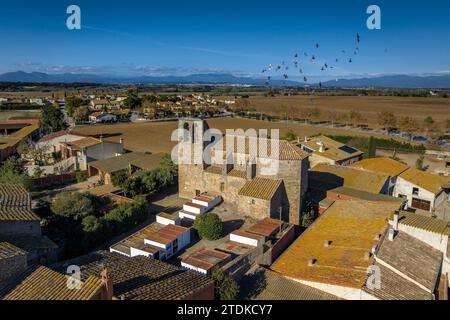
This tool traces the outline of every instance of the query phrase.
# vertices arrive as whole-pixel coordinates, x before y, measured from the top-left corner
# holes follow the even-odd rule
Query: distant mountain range
[[[185,76],[148,76],[126,77],[110,77],[101,75],[68,73],[60,74],[50,74],[38,72],[33,72],[29,73],[21,71],[11,72],[0,75],[0,82],[17,82],[40,83],[88,83],[111,84],[209,84],[218,85],[222,84],[243,85],[266,85],[266,79],[242,77],[224,73],[194,74]],[[392,75],[366,78],[344,79],[339,79],[321,83],[325,87],[356,88],[365,88],[369,87],[388,88],[450,88],[450,74],[443,75],[421,76],[399,75]],[[288,80],[271,80],[269,85],[276,86],[304,86],[304,83]]]

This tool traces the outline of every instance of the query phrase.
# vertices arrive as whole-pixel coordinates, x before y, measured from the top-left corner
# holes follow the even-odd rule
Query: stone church
[[[309,161],[308,154],[296,146],[284,140],[267,139],[257,139],[256,151],[249,137],[224,135],[214,136],[210,139],[204,139],[205,134],[209,128],[207,121],[200,119],[181,119],[179,123],[179,140],[177,154],[180,160],[184,154],[184,160],[189,156],[191,161],[179,161],[179,193],[180,197],[189,199],[201,194],[220,195],[225,203],[239,214],[243,216],[259,219],[270,217],[283,220],[293,224],[299,224],[301,211],[302,200],[307,190]],[[204,153],[209,151],[214,159],[210,161],[204,161]],[[229,149],[228,141],[233,141],[234,145]],[[192,151],[186,156],[186,150]]]

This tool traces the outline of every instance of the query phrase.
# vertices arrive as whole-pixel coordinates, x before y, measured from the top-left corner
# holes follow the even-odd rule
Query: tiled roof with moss
[[[358,162],[352,164],[352,166],[375,172],[379,172],[388,175],[392,177],[397,176],[404,172],[404,171],[408,170],[409,166],[393,159],[385,157],[381,157],[377,158],[365,159]]]
[[[31,207],[31,196],[23,186],[19,184],[0,184],[0,221],[40,221],[40,219],[37,215],[32,212]]]
[[[258,177],[245,183],[243,187],[239,190],[238,195],[243,196],[266,200],[270,200],[278,189],[282,182],[282,180],[276,179],[270,179]]]
[[[102,283],[100,278],[96,276],[88,276],[81,284],[81,289],[70,289],[67,285],[69,279],[67,275],[61,273],[44,266],[36,266],[30,268],[9,282],[5,287],[0,290],[0,296],[2,300],[88,300],[92,299],[98,295],[101,289]]]
[[[388,215],[398,209],[398,204],[391,202],[347,201],[337,201],[318,218],[280,257],[270,268],[275,271],[285,276],[295,279],[361,289],[367,277],[367,269],[374,259],[371,255],[372,247],[378,244],[387,227],[387,219]]]
[[[440,192],[442,190],[442,186],[449,183],[449,178],[436,175],[412,168],[410,168],[401,174],[400,177],[405,180],[435,194]]]
[[[60,265],[63,269],[69,265],[81,265],[82,279],[83,280],[92,275],[99,275],[104,267],[110,270],[111,278],[113,282],[113,288],[114,296],[128,300],[177,300],[189,298],[213,284],[213,280],[209,277],[197,273],[192,271],[185,270],[170,264],[142,256],[129,257],[116,253],[112,253],[104,251],[99,251],[66,262]]]

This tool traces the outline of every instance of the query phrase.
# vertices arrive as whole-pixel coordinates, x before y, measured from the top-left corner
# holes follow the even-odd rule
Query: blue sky
[[[271,63],[274,67],[283,61],[291,67],[288,73],[291,79],[301,77],[292,64],[294,53],[299,53],[300,65],[307,76],[321,78],[346,77],[392,73],[419,74],[450,72],[450,2],[446,0],[420,1],[379,0],[289,1],[235,1],[139,1],[135,0],[119,1],[112,0],[88,1],[81,0],[63,1],[17,1],[3,1],[0,5],[0,35],[2,46],[0,52],[0,73],[19,70],[55,73],[65,72],[131,75],[178,75],[209,72],[226,72],[246,76],[263,76],[260,71]],[[70,31],[66,27],[66,8],[73,3],[81,7],[82,29]],[[382,30],[368,30],[366,8],[372,4],[380,5],[382,12]],[[359,55],[354,56],[355,36],[358,31],[361,36]],[[302,55],[305,51],[317,57],[317,62],[312,63]],[[331,70],[320,71],[324,62],[336,67]],[[316,43],[320,44],[319,50],[314,47]],[[347,63],[350,56],[354,63]]]

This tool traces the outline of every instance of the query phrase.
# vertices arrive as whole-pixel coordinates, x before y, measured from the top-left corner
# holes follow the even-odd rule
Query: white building
[[[416,169],[410,168],[398,176],[396,184],[394,188],[394,196],[407,199],[407,205],[411,208],[425,210],[430,212],[444,201],[447,201],[448,197],[448,178],[443,177],[421,171]]]
[[[59,152],[60,150],[60,144],[66,142],[70,142],[78,140],[83,139],[84,137],[80,135],[72,134],[66,131],[59,131],[47,135],[42,138],[38,140],[37,145],[38,147],[47,149],[47,153]]]

